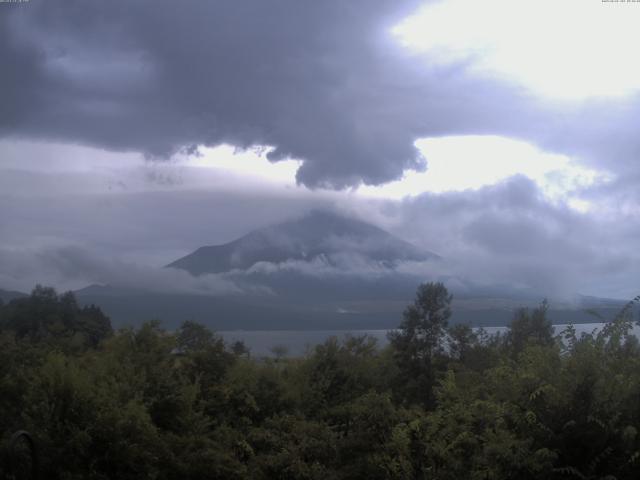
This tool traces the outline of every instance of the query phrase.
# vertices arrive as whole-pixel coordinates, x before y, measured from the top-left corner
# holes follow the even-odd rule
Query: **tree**
[[[443,352],[443,342],[451,313],[452,297],[442,282],[429,282],[418,286],[415,302],[404,311],[404,319],[397,331],[389,332],[388,337],[401,373],[399,387],[406,392],[408,401],[421,403],[431,408],[434,404],[433,388],[435,381],[435,358]]]
[[[176,346],[183,353],[195,352],[204,350],[213,344],[217,340],[214,335],[206,326],[194,321],[186,321],[178,328]]]
[[[68,292],[58,295],[54,289],[37,285],[29,297],[14,299],[9,304],[2,308],[2,327],[15,333],[17,338],[37,342],[43,340],[64,350],[94,348],[113,333],[110,319],[95,305],[86,306],[81,308],[72,292]]]
[[[451,357],[463,363],[467,361],[470,353],[474,347],[478,343],[478,339],[471,326],[466,324],[456,324],[448,329],[448,337],[449,353]]]
[[[231,352],[238,357],[244,357],[242,356],[250,357],[250,350],[242,340],[237,340],[231,344]]]
[[[552,322],[547,317],[548,303],[545,299],[540,305],[531,312],[526,308],[519,308],[515,313],[507,334],[506,339],[507,344],[511,350],[513,355],[518,355],[528,345],[551,346],[554,342]]]
[[[286,345],[278,344],[270,348],[270,352],[275,356],[276,362],[278,362],[283,359],[288,355],[289,351],[288,347]]]

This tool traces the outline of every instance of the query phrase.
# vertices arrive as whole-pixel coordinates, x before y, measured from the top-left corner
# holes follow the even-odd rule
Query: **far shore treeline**
[[[30,295],[0,305],[0,479],[30,478],[31,460],[25,449],[9,448],[12,433],[25,429],[36,440],[40,479],[225,479],[329,480],[334,479],[540,479],[640,479],[640,342],[631,332],[634,322],[633,300],[597,333],[577,335],[571,325],[556,335],[546,313],[549,305],[517,310],[506,333],[491,335],[460,324],[449,325],[452,297],[442,283],[421,284],[384,349],[371,336],[330,338],[301,357],[254,358],[242,342],[228,343],[200,323],[186,321],[175,331],[164,330],[158,321],[114,331],[108,317],[96,306],[80,306],[72,293],[59,294],[51,288],[37,286]]]

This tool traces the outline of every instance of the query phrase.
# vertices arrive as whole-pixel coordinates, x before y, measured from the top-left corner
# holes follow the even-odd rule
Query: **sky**
[[[550,293],[579,293],[627,299],[640,293],[639,215],[640,137],[636,130],[640,120],[639,3],[592,0],[437,0],[322,0],[121,1],[33,0],[0,4],[0,192],[0,288],[28,290],[39,281],[67,290],[88,284],[159,279],[166,290],[177,283],[201,288],[202,279],[176,277],[159,268],[201,246],[226,242],[255,229],[321,208],[338,210],[373,223],[448,260],[454,273],[485,283],[511,283]],[[227,292],[235,288],[219,279],[210,279],[213,291]]]

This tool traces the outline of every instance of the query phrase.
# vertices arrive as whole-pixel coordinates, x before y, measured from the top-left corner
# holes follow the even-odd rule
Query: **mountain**
[[[403,261],[425,261],[439,258],[436,254],[419,248],[375,226],[361,221],[322,211],[315,211],[307,216],[250,232],[237,240],[221,245],[201,247],[192,253],[173,262],[167,267],[183,269],[194,275],[227,272],[234,270],[246,270],[261,262],[276,264],[286,262],[298,261],[311,263],[317,261],[333,266],[340,266],[349,258],[355,258],[390,268]]]
[[[205,282],[219,277],[238,286],[238,292],[221,295],[208,295],[201,292],[185,293],[156,292],[138,288],[94,285],[76,292],[80,303],[99,305],[117,325],[130,324],[153,318],[161,319],[169,329],[188,319],[200,321],[217,330],[324,329],[388,329],[398,325],[405,307],[412,301],[417,285],[427,278],[437,278],[455,284],[452,322],[468,322],[475,325],[494,326],[507,324],[518,306],[536,306],[543,297],[535,292],[519,290],[509,286],[480,287],[463,279],[436,275],[443,260],[436,254],[413,245],[373,225],[334,213],[315,211],[306,216],[253,231],[229,243],[203,247],[165,266],[169,269],[183,270]],[[575,302],[553,302],[549,315],[555,323],[580,323],[598,321],[584,310],[594,306],[605,317],[609,317],[621,306],[620,302],[585,297]]]
[[[26,297],[27,295],[28,294],[16,291],[11,291],[0,289],[0,300],[5,303],[7,303],[12,300],[14,299]]]
[[[207,323],[217,329],[308,329],[341,328],[354,329],[387,328],[397,323],[398,314],[412,296],[418,282],[413,275],[389,274],[398,265],[406,261],[424,262],[440,260],[436,254],[419,248],[373,225],[333,213],[314,211],[306,216],[253,231],[229,243],[199,248],[192,253],[169,264],[166,268],[185,270],[194,276],[219,275],[235,283],[243,290],[243,294],[216,295],[160,293],[111,285],[107,286],[93,285],[75,292],[82,303],[94,303],[102,307],[118,324],[131,323],[150,318],[160,318],[170,327],[186,319],[194,319]]]

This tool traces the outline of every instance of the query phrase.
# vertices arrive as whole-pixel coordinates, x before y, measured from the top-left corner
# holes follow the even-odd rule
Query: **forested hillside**
[[[283,351],[271,358],[254,358],[241,343],[230,345],[200,324],[186,321],[177,331],[165,331],[158,322],[148,322],[136,329],[112,330],[108,319],[95,307],[79,307],[72,294],[59,295],[51,289],[37,287],[29,298],[15,299],[0,307],[0,465],[7,480],[29,468],[26,453],[8,448],[11,433],[25,429],[36,438],[42,479],[570,479],[636,479],[640,473],[640,344],[629,332],[633,324],[631,307],[626,308],[598,334],[577,337],[571,327],[555,336],[546,315],[546,302],[532,310],[518,310],[506,335],[490,336],[461,325],[449,326],[451,296],[442,284],[422,284],[386,349],[378,348],[371,337],[330,338],[302,358],[287,358]]]

